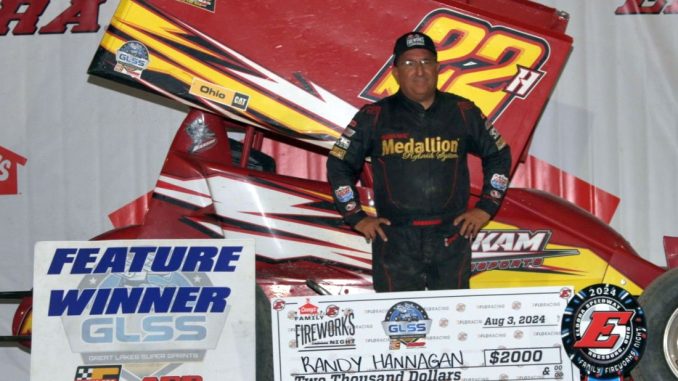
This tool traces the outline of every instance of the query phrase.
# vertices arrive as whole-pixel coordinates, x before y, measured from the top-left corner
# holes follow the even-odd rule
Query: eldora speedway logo
[[[424,339],[429,332],[431,327],[431,320],[424,309],[416,303],[409,301],[403,301],[394,305],[388,310],[382,325],[385,332],[390,338],[390,342],[389,349],[394,350],[400,349],[402,343],[408,348],[420,348],[425,346]]]
[[[592,377],[601,378],[619,377],[628,374],[641,358],[646,343],[647,333],[644,312],[632,295],[622,288],[607,284],[596,284],[583,289],[572,298],[566,307],[561,326],[564,347],[573,363],[583,372]]]

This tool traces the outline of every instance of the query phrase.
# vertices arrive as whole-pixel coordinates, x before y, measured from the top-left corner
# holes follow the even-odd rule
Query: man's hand
[[[473,239],[478,234],[479,230],[487,224],[491,217],[488,213],[478,208],[474,208],[458,216],[454,221],[454,225],[458,226],[461,222],[460,233],[458,233],[468,239]]]
[[[389,220],[385,218],[381,218],[371,217],[368,216],[357,223],[353,228],[364,235],[368,243],[372,240],[376,238],[377,234],[380,236],[383,241],[387,241],[387,237],[380,224],[390,225],[391,224]]]

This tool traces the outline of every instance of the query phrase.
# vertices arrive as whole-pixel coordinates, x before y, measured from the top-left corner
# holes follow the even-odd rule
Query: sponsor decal
[[[351,141],[351,140],[343,136],[339,137],[335,144],[339,147],[344,149],[348,149],[350,147]]]
[[[280,311],[284,309],[285,307],[285,301],[281,299],[276,299],[272,304],[272,308],[277,311]]]
[[[356,202],[352,201],[348,203],[347,203],[345,207],[345,210],[349,212],[354,210],[356,207],[357,206]]]
[[[331,318],[333,318],[337,316],[340,310],[341,309],[337,306],[333,304],[330,305],[326,307],[325,315]]]
[[[343,131],[343,135],[349,138],[353,136],[355,134],[355,130],[349,127],[348,127]]]
[[[104,365],[94,366],[89,365],[85,366],[78,366],[76,370],[74,381],[119,381],[121,370],[121,365]]]
[[[501,191],[505,191],[507,189],[509,181],[507,177],[501,174],[493,174],[492,178],[491,179],[491,186],[496,189]]]
[[[247,58],[244,54],[189,27],[172,16],[168,15],[163,2],[127,1],[126,17],[111,19],[111,27],[105,33],[100,47],[108,52],[118,47],[112,42],[120,39],[119,35],[132,34],[150,47],[159,49],[157,53],[162,56],[163,67],[158,72],[162,78],[169,75],[172,79],[149,78],[150,83],[169,93],[173,93],[195,107],[204,107],[205,103],[199,87],[192,90],[195,94],[177,90],[191,86],[193,78],[182,75],[188,67],[203,81],[226,86],[242,95],[234,98],[231,106],[223,106],[218,103],[219,95],[210,107],[217,110],[232,106],[240,110],[247,109],[251,120],[263,121],[270,130],[295,138],[303,136],[322,141],[334,140],[340,135],[350,118],[358,111],[356,107],[299,73],[294,73],[294,82],[282,77],[258,63]],[[215,66],[205,62],[203,54],[206,50],[215,60],[229,64]],[[138,20],[163,20],[157,23],[143,23],[143,33],[139,33],[139,25],[127,19]],[[156,44],[169,38],[167,33],[177,36],[170,44]],[[166,3],[186,8],[174,0],[167,0]],[[102,63],[104,55],[97,55],[97,62]],[[203,48],[196,51],[196,45]]]
[[[643,0],[625,0],[623,5],[619,6],[615,11],[615,15],[639,15],[650,14],[654,15],[661,14],[678,14],[678,0],[657,0],[653,1]]]
[[[299,314],[303,316],[316,316],[320,314],[321,314],[321,312],[318,307],[310,303],[310,299],[307,299],[307,302],[299,308]]]
[[[205,122],[203,116],[192,121],[190,125],[186,127],[185,131],[188,134],[192,141],[191,147],[189,149],[189,153],[194,154],[208,149],[214,146],[218,142],[214,133]]]
[[[331,155],[339,159],[343,160],[345,156],[346,152],[347,151],[335,145],[331,150],[329,153]]]
[[[503,309],[505,308],[505,304],[501,303],[496,303],[492,304],[480,304],[476,305],[476,308],[481,310],[492,309]]]
[[[428,34],[436,44],[441,68],[438,87],[441,91],[454,93],[469,99],[473,99],[476,104],[491,120],[496,120],[514,99],[525,99],[533,90],[547,73],[541,70],[550,55],[550,47],[547,41],[537,36],[500,25],[492,25],[487,21],[449,9],[438,9],[425,16],[414,30]],[[360,94],[361,98],[371,101],[375,101],[397,92],[399,87],[392,74],[392,55]],[[516,53],[509,57],[504,53],[508,50]]]
[[[417,34],[413,34],[408,36],[407,35],[406,42],[407,47],[420,46],[425,46],[424,36]]]
[[[494,126],[489,120],[486,120],[485,123],[485,127],[488,132],[492,138],[496,140],[497,139],[501,136]]]
[[[149,52],[145,45],[138,41],[128,41],[121,46],[116,52],[116,64],[114,68],[114,71],[136,78],[139,78],[144,70],[149,66]]]
[[[403,301],[392,306],[386,313],[385,319],[382,323],[384,331],[390,340],[389,350],[397,350],[401,348],[401,344],[408,348],[423,348],[425,345],[424,339],[429,332],[431,327],[431,322],[425,310],[418,304],[411,301]]]
[[[502,195],[498,190],[494,190],[494,189],[490,191],[490,196],[495,199],[501,199]]]
[[[423,140],[416,140],[412,137],[407,140],[384,136],[382,139],[382,156],[397,155],[402,157],[402,159],[414,161],[424,159],[431,159],[443,161],[450,159],[456,159],[458,156],[457,152],[459,143],[459,139],[444,139],[439,136],[427,138]]]
[[[535,269],[542,265],[546,258],[564,256],[579,255],[579,251],[575,249],[547,249],[551,235],[551,231],[545,230],[532,231],[528,230],[481,230],[473,241],[472,248],[473,255],[472,266],[472,273],[493,270],[526,269]]]
[[[404,132],[400,133],[392,133],[382,134],[380,140],[385,141],[385,140],[398,139],[409,139],[410,137],[410,133]]]
[[[570,300],[565,310],[561,323],[562,339],[564,347],[572,361],[583,373],[596,378],[619,378],[628,375],[633,367],[640,361],[646,344],[647,332],[644,312],[633,296],[622,288],[608,284],[596,284],[583,289]]]
[[[507,144],[503,137],[498,137],[500,138],[496,140],[495,143],[498,150],[502,150]]]
[[[248,95],[208,82],[202,80],[198,78],[194,78],[189,89],[189,93],[196,96],[244,111],[247,110],[250,98]]]
[[[216,0],[179,0],[177,1],[181,2],[212,12],[214,13]]]
[[[322,312],[315,314],[316,318],[314,321],[304,321],[304,318],[300,316],[295,319],[298,322],[294,328],[295,337],[294,342],[294,348],[298,348],[298,352],[336,350],[349,349],[355,349],[355,339],[356,327],[353,321],[355,317],[352,308],[346,308],[342,311],[337,305],[331,305],[326,308],[324,315]]]
[[[494,126],[489,120],[486,120],[485,125],[485,127],[490,135],[494,140],[498,150],[499,150],[503,149],[506,145],[505,141],[498,131]]]
[[[14,195],[18,194],[18,166],[25,166],[27,159],[1,146],[0,147],[0,195]]]
[[[338,200],[339,201],[343,203],[353,199],[354,198],[354,194],[350,186],[341,186],[336,189],[335,190],[335,194]]]
[[[49,1],[3,0],[0,9],[0,36],[5,36],[11,31],[13,35],[32,35],[36,33],[41,34],[65,34],[70,25],[70,33],[96,33],[100,27],[98,20],[100,6],[108,0],[70,0],[70,5],[61,11],[52,9],[60,6],[65,7],[67,2],[61,1]],[[45,14],[57,14],[57,16],[38,29],[38,24],[46,20],[41,17]]]

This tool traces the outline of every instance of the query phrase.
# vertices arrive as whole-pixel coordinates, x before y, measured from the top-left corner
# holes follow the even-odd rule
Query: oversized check
[[[566,356],[560,333],[561,319],[569,298],[573,295],[573,287],[542,287],[536,288],[486,289],[366,294],[350,296],[323,296],[284,298],[272,301],[272,315],[275,379],[279,381],[412,381],[475,380],[580,380],[579,371]]]

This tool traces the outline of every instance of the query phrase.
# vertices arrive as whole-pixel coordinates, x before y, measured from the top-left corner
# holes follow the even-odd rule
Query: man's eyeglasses
[[[415,69],[418,65],[422,66],[422,68],[427,69],[433,68],[437,64],[437,60],[427,58],[423,59],[414,60],[410,59],[400,60],[396,65],[405,69]]]

